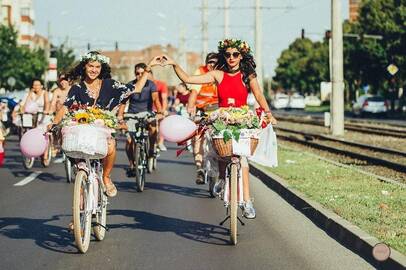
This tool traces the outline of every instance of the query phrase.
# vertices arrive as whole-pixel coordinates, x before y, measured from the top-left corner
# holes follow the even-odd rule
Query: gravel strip
[[[361,133],[352,131],[345,131],[343,139],[347,140],[375,146],[384,147],[406,152],[406,140],[403,138],[396,138],[389,136],[383,136],[377,135]],[[323,134],[330,135],[330,132],[329,128],[307,124],[295,123],[284,121],[278,121],[276,128],[279,126],[283,128],[288,128],[297,130],[301,131],[317,133]]]

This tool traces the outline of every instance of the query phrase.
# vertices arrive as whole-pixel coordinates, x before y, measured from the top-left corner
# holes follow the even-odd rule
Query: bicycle
[[[237,245],[237,223],[239,222],[243,227],[245,224],[238,215],[238,208],[243,208],[244,204],[244,198],[241,161],[243,157],[249,155],[243,154],[238,150],[239,144],[235,144],[230,141],[225,143],[222,138],[212,138],[213,146],[222,161],[227,161],[224,187],[219,196],[224,201],[224,205],[226,208],[226,218],[220,222],[221,227],[230,218],[230,241],[233,245]],[[250,140],[249,151],[252,155],[259,140],[255,138],[244,138],[240,137],[239,143],[247,139]]]
[[[130,114],[128,113],[124,115],[124,119],[126,120],[129,134],[131,139],[131,144],[130,146],[133,152],[134,162],[133,166],[135,169],[135,174],[137,191],[141,193],[144,189],[146,176],[147,171],[151,172],[157,168],[157,148],[155,143],[154,147],[154,151],[152,156],[147,156],[150,148],[149,143],[149,136],[148,125],[151,120],[155,122],[155,114],[148,112],[141,112],[143,113]]]
[[[107,138],[106,133],[103,133],[102,128],[93,127],[89,125],[80,125],[72,127],[75,132],[64,134],[62,148],[69,159],[70,157],[76,161],[74,165],[76,173],[73,194],[73,228],[75,241],[76,245],[81,253],[86,253],[89,247],[91,234],[91,228],[97,241],[102,241],[108,228],[106,227],[108,198],[105,194],[105,187],[103,181],[103,169],[101,160],[107,153]],[[92,218],[94,218],[94,222],[92,224]]]
[[[20,141],[24,133],[28,130],[37,127],[39,123],[43,123],[49,121],[49,115],[41,113],[20,113],[21,125],[19,131],[19,137]],[[47,167],[51,164],[52,156],[52,137],[47,134],[48,138],[48,145],[46,151],[48,158],[44,160],[44,155],[41,156],[41,163],[43,167]],[[31,169],[35,161],[35,157],[27,157],[23,156],[23,164],[26,169]]]

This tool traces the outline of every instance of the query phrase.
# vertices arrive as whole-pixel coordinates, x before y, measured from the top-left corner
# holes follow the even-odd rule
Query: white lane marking
[[[64,158],[59,158],[57,159],[56,159],[52,162],[56,164],[63,163],[64,162]]]
[[[42,173],[42,171],[38,171],[31,173],[31,174],[22,180],[14,184],[14,186],[23,186],[36,179],[36,177]]]

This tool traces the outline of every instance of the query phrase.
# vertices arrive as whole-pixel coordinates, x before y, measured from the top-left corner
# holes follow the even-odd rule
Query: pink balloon
[[[34,128],[36,129],[31,129],[26,132],[22,137],[20,143],[20,149],[23,155],[30,158],[33,157],[38,157],[42,155],[45,151],[47,149],[48,143],[48,139],[44,134],[44,130],[43,130],[39,128]]]
[[[180,142],[185,140],[189,138],[197,130],[197,126],[194,122],[187,118],[179,115],[172,115],[167,117],[161,122],[160,127],[160,132],[164,139],[171,142]]]
[[[34,114],[38,112],[39,108],[37,103],[32,101],[29,101],[25,104],[24,109],[25,113],[30,113]]]

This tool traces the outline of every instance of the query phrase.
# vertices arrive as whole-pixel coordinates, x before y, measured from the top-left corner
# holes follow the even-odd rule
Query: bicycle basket
[[[68,156],[72,158],[85,159],[99,159],[103,158],[107,155],[108,145],[107,141],[111,134],[109,130],[105,128],[96,126],[95,125],[81,124],[82,125],[67,126],[62,129],[62,148],[66,154]]]
[[[220,157],[226,157],[241,153],[236,149],[235,148],[240,146],[244,139],[245,138],[241,138],[238,142],[230,140],[226,142],[224,142],[223,138],[220,137],[212,138],[212,140],[213,148]],[[256,138],[247,138],[245,139],[249,139],[249,145],[250,151],[248,155],[246,156],[250,156],[253,155],[258,144],[258,139]]]

